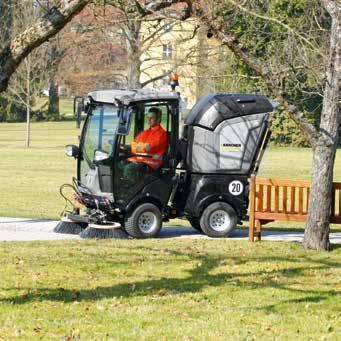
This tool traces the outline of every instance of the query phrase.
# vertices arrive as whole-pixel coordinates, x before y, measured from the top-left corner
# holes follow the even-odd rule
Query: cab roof
[[[238,94],[216,93],[207,95],[200,99],[191,110],[185,120],[185,125],[191,125],[195,126],[197,125],[211,129],[215,129],[217,125],[221,122],[232,118],[246,116],[261,113],[268,113],[273,111],[275,107],[275,103],[270,101],[265,95],[247,94]]]
[[[158,100],[156,101],[165,100],[180,100],[180,96],[177,92],[163,91],[157,91],[149,89],[127,90],[117,90],[104,90],[89,92],[88,96],[92,101],[104,103],[108,103],[129,105],[130,103],[142,101],[149,101]]]

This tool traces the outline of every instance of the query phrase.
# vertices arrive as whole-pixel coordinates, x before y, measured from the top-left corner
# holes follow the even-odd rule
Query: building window
[[[171,59],[172,57],[172,45],[170,44],[165,44],[167,45],[163,45],[163,59]]]
[[[166,20],[165,23],[164,28],[164,32],[171,32],[173,27],[172,26],[172,22],[170,20]]]

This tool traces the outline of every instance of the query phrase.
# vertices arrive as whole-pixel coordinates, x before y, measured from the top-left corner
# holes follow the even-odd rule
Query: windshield
[[[92,108],[92,111],[88,119],[85,134],[83,148],[83,154],[88,163],[92,163],[95,156],[95,152],[99,150],[111,154],[113,149],[113,142],[115,137],[116,131],[119,121],[118,107],[111,105],[103,104],[105,105],[98,105]]]

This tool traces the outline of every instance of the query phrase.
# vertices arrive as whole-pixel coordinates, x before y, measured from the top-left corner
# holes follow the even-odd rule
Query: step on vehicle
[[[86,208],[82,216],[77,208],[66,216],[68,223],[86,223],[98,228],[113,224],[135,238],[150,238],[156,236],[162,227],[162,222],[175,218],[186,217],[193,227],[212,237],[227,237],[236,225],[247,218],[249,183],[250,174],[256,173],[269,137],[268,122],[273,106],[266,96],[249,94],[213,94],[203,97],[193,108],[184,121],[181,137],[179,136],[180,118],[179,111],[180,95],[175,92],[161,92],[146,90],[110,90],[93,92],[88,95],[88,102],[84,109],[87,115],[83,127],[79,145],[67,145],[66,154],[77,159],[77,179],[73,180],[77,200]],[[131,145],[137,135],[148,127],[146,117],[151,107],[158,107],[162,113],[161,125],[167,134],[167,147],[160,166],[156,169],[149,168],[145,171],[132,170],[127,174],[125,167],[132,156]],[[134,156],[153,158],[145,152]]]

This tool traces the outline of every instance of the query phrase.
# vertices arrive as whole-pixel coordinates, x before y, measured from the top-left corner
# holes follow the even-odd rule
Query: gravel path
[[[58,221],[46,220],[38,220],[15,218],[10,218],[0,217],[0,241],[23,241],[46,240],[81,239],[78,235],[58,234],[53,232],[54,227],[57,225]],[[158,238],[186,238],[209,239],[209,237],[199,233],[194,229],[189,227],[173,226],[164,226]],[[263,240],[299,242],[302,241],[303,233],[290,231],[286,232],[282,231],[272,231],[266,230],[262,232],[262,238]],[[246,230],[236,229],[230,237],[230,239],[242,240],[248,238],[248,233]],[[336,244],[341,244],[341,232],[340,232],[330,234],[331,243]]]

